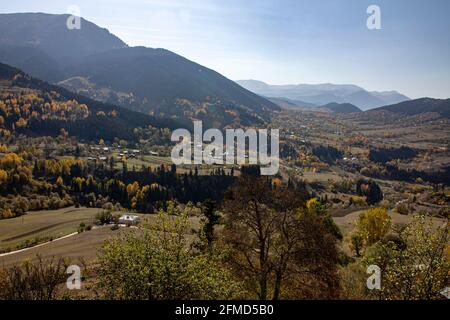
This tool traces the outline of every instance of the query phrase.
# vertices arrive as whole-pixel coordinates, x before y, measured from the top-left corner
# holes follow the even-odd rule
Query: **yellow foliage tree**
[[[5,170],[1,170],[0,168],[0,184],[3,184],[7,182],[8,180],[8,174]]]
[[[11,153],[7,154],[1,158],[0,159],[0,168],[8,170],[9,169],[13,169],[22,164],[23,160],[23,158],[14,153]]]
[[[369,246],[379,241],[390,230],[391,224],[391,218],[388,214],[386,208],[372,208],[360,214],[359,219],[357,223],[357,232],[362,238],[366,246]]]
[[[2,214],[2,218],[5,219],[13,218],[15,216],[13,212],[12,213],[11,209],[7,208],[3,210]]]

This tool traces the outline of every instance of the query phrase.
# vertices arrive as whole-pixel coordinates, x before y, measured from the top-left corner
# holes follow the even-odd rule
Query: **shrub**
[[[110,211],[106,210],[100,210],[96,215],[95,220],[96,218],[97,224],[101,225],[104,224],[110,224],[113,220],[113,216]]]
[[[113,204],[110,202],[106,202],[108,203],[103,204],[102,209],[109,211],[113,211],[115,209]]]
[[[56,298],[58,294],[58,286],[66,280],[66,262],[61,258],[57,260],[44,261],[39,257],[37,262],[34,264],[27,262],[20,266],[14,266],[8,269],[0,270],[0,300],[51,300]]]
[[[81,233],[85,231],[86,227],[85,223],[80,223],[80,224],[77,231],[79,233]]]
[[[351,196],[349,200],[349,205],[360,206],[365,206],[367,205],[365,197],[357,196]]]
[[[408,215],[409,211],[409,205],[403,202],[402,203],[398,203],[395,208],[396,212],[403,215]]]
[[[15,212],[14,214],[10,208],[6,208],[4,209],[3,210],[1,216],[3,219],[7,219],[15,217]]]

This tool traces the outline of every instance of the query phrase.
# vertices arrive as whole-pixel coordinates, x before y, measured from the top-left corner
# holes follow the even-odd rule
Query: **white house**
[[[139,223],[140,222],[140,218],[138,216],[132,215],[122,215],[119,219],[119,224],[128,224],[135,225]]]

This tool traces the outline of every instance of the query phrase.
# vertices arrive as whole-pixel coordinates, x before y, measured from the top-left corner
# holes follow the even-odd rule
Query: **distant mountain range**
[[[21,69],[30,75],[58,85],[58,90],[67,89],[64,94],[69,97],[69,91],[76,93],[77,100],[83,96],[112,105],[116,105],[160,118],[170,118],[179,123],[190,123],[196,119],[203,120],[207,127],[246,126],[257,126],[269,122],[274,111],[284,108],[323,108],[335,112],[355,112],[385,106],[381,109],[404,114],[415,114],[431,111],[449,117],[448,101],[428,98],[413,100],[395,91],[381,92],[371,92],[354,85],[317,84],[283,85],[269,85],[261,81],[245,80],[234,82],[214,71],[167,50],[141,47],[130,47],[120,39],[108,31],[82,18],[80,30],[69,30],[66,26],[67,15],[56,15],[40,13],[20,13],[15,14],[0,14],[0,61]]]
[[[254,80],[238,80],[237,83],[243,87],[255,93],[265,97],[278,97],[278,99],[300,100],[305,104],[311,104],[319,106],[334,102],[337,103],[350,103],[364,110],[397,103],[408,100],[408,97],[395,91],[379,92],[374,91],[370,92],[362,88],[355,85],[318,84],[281,85],[270,85],[260,81]]]
[[[31,75],[60,85],[70,90],[104,102],[113,103],[137,111],[170,117],[205,120],[210,126],[218,127],[230,124],[239,125],[259,124],[270,119],[271,112],[280,109],[276,104],[247,90],[216,72],[184,58],[168,50],[139,47],[128,47],[121,39],[83,18],[81,22],[81,29],[68,30],[66,26],[67,15],[55,15],[39,13],[19,13],[17,14],[0,14],[0,61],[20,68]]]

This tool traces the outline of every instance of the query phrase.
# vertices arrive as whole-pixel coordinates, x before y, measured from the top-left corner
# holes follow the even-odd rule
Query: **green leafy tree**
[[[154,231],[138,231],[107,241],[103,247],[99,257],[99,287],[105,298],[110,299],[140,300],[167,299],[228,299],[239,297],[241,292],[239,284],[232,278],[229,272],[221,263],[221,257],[212,255],[193,252],[188,243],[186,234],[188,229],[188,218],[186,214],[178,215],[171,215],[160,211]]]
[[[404,228],[399,230],[396,239],[384,239],[367,250],[365,257],[366,264],[377,264],[381,269],[381,290],[371,294],[376,298],[385,299],[418,300],[443,299],[441,292],[450,282],[450,257],[446,254],[450,237],[448,220],[437,229],[433,224],[432,220],[422,215],[418,215]]]

